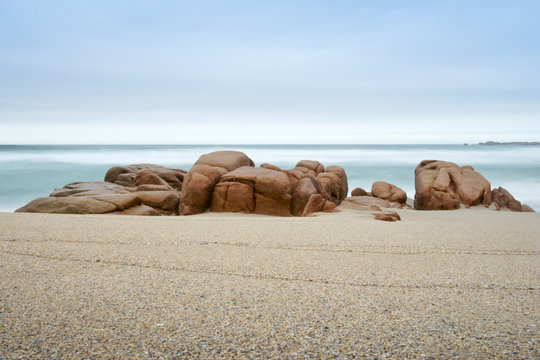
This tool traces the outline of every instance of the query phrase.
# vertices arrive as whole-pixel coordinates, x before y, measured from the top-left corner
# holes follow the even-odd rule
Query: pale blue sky
[[[158,1],[0,1],[0,143],[440,143],[523,140],[540,140],[540,1]]]

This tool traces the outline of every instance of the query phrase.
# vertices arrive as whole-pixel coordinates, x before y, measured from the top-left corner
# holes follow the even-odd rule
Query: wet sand
[[[402,221],[391,223],[373,220],[369,212],[346,211],[305,218],[287,218],[231,214],[208,214],[186,217],[135,217],[104,215],[75,215],[0,213],[0,359],[62,358],[352,358],[362,356],[370,358],[449,358],[538,358],[540,315],[540,214],[516,213],[474,209],[442,212],[399,211]]]

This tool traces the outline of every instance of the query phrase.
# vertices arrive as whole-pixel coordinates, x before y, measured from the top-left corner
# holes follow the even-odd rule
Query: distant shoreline
[[[536,146],[540,145],[540,142],[504,142],[486,141],[488,142],[484,142],[478,143],[478,145],[485,146],[492,146],[507,145],[511,145],[530,146]],[[464,144],[467,145],[469,144]]]

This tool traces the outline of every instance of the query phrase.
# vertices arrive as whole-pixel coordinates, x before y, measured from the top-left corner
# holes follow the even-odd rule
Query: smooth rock
[[[220,181],[214,188],[212,199],[211,211],[216,212],[236,212],[283,216],[290,216],[291,189],[288,177],[284,172],[263,168],[255,168],[248,165],[227,173],[221,177]]]
[[[161,214],[159,211],[149,206],[145,205],[141,204],[143,205],[139,205],[126,209],[127,210],[113,212],[112,214],[117,215],[123,215],[144,216],[160,216]]]
[[[185,177],[182,189],[180,205],[180,211],[182,215],[189,215],[201,213],[205,211],[210,207],[212,200],[214,188],[224,174],[244,166],[253,167],[254,165],[253,161],[242,152],[230,151],[219,151],[208,154],[205,154],[200,157]]]
[[[100,214],[109,213],[117,210],[117,206],[116,206],[110,202],[100,200],[90,197],[42,197],[34,200],[22,207],[16,210],[16,212],[45,213],[79,214]]]
[[[302,216],[308,216],[314,213],[323,211],[326,201],[321,194],[312,194],[309,199],[304,209]]]
[[[372,184],[371,192],[372,196],[393,202],[404,204],[407,200],[407,196],[405,192],[400,188],[392,184],[382,181],[377,181]]]
[[[137,175],[142,171],[149,171],[160,178],[162,180],[169,186],[177,190],[182,190],[182,185],[186,172],[185,170],[168,168],[162,166],[151,164],[134,164],[127,166],[122,166],[114,167],[108,170],[104,178],[105,182],[115,183],[120,185],[129,187],[144,184],[158,184],[155,179],[147,180],[152,182],[144,182],[144,179],[140,179],[138,184],[136,184]]]
[[[383,212],[375,213],[374,216],[375,219],[378,220],[393,222],[400,220],[401,220],[400,216],[398,213],[391,211],[385,211]]]
[[[354,189],[353,189],[351,193],[351,196],[368,196],[368,193],[363,189],[358,187]]]
[[[497,211],[498,211],[502,208],[507,208],[511,210],[511,211],[520,212],[522,211],[522,204],[513,197],[506,189],[500,187],[492,190],[491,194],[492,198],[492,202],[493,202]]]
[[[366,211],[367,210],[371,211],[380,209],[381,208],[393,208],[402,209],[402,204],[370,196],[354,196],[345,198],[343,201],[336,209],[349,209]]]
[[[421,210],[446,210],[459,209],[461,204],[468,207],[480,204],[488,207],[491,202],[491,196],[490,183],[484,177],[469,166],[460,167],[455,163],[433,160],[424,160],[415,168],[415,186],[416,190],[414,208]]]

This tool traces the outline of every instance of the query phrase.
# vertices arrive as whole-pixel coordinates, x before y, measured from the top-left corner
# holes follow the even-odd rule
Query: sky
[[[256,144],[305,143],[346,144],[475,143],[482,141],[540,141],[540,1],[459,1],[315,1],[234,1],[98,0],[62,1],[0,0],[0,144]]]

